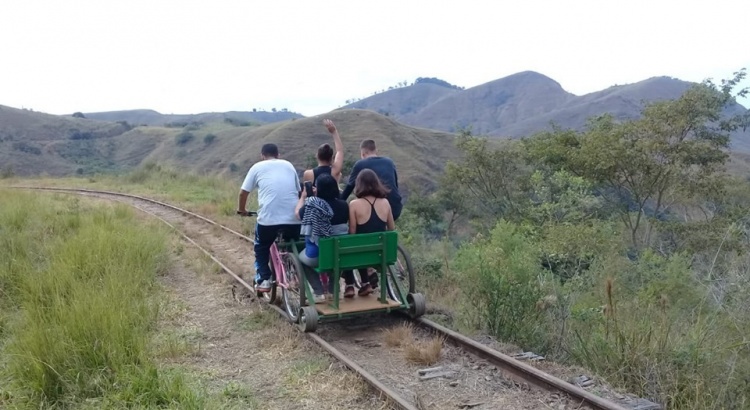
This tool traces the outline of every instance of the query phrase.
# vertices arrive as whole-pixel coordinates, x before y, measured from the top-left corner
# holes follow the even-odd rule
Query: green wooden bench
[[[342,235],[321,239],[319,243],[319,263],[316,271],[321,272],[328,272],[334,283],[334,295],[329,307],[336,311],[340,311],[340,282],[341,274],[343,270],[375,268],[380,273],[380,295],[378,299],[381,305],[379,308],[388,309],[395,307],[408,307],[404,290],[399,287],[398,281],[392,281],[401,300],[397,303],[388,299],[387,292],[389,266],[397,263],[398,234],[395,230],[375,233]],[[308,300],[312,300],[312,295],[308,295]],[[338,316],[348,312],[339,312]],[[305,290],[309,293],[309,289],[306,285]],[[373,310],[372,306],[365,310]],[[322,310],[327,311],[331,313],[327,308]]]

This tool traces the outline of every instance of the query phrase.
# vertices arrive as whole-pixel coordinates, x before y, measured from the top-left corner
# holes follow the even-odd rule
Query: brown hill
[[[63,175],[74,173],[81,167],[79,161],[82,156],[96,157],[98,162],[102,161],[99,149],[107,149],[107,142],[128,131],[129,127],[124,124],[69,117],[63,117],[9,107],[0,106],[0,167],[4,173],[14,173],[24,175],[42,174]]]
[[[366,138],[375,140],[380,154],[391,157],[398,166],[400,184],[407,189],[428,189],[433,187],[447,160],[457,157],[453,134],[405,126],[389,118],[367,110],[348,109],[334,111],[324,115],[269,124],[257,127],[215,132],[217,144],[206,145],[201,142],[195,142],[179,148],[170,143],[163,143],[149,154],[143,161],[174,162],[178,164],[190,164],[191,168],[201,170],[220,170],[224,173],[237,173],[242,176],[251,165],[259,160],[261,146],[266,143],[274,143],[278,145],[282,157],[291,161],[300,172],[309,167],[318,146],[323,143],[333,144],[332,138],[322,124],[323,118],[331,118],[336,124],[345,146],[345,160],[356,161],[359,157],[359,143]],[[175,154],[175,149],[182,153]]]
[[[488,134],[515,137],[521,137],[533,134],[540,131],[549,129],[552,122],[564,128],[581,129],[589,118],[603,114],[608,113],[619,119],[629,119],[638,118],[645,102],[650,102],[677,98],[693,84],[668,77],[656,77],[633,84],[613,86],[604,90],[572,98],[553,110],[537,116],[525,118],[520,121],[493,130]]]
[[[461,128],[471,127],[474,134],[486,134],[507,125],[546,113],[562,105],[574,97],[553,80],[536,72],[526,71],[458,92],[434,102],[420,112],[403,116],[402,121],[407,124],[446,131],[454,131]]]
[[[437,96],[431,102],[428,95],[423,95],[419,105],[408,102],[417,92],[415,85],[382,93],[365,99],[349,106],[360,106],[380,112],[387,112],[399,121],[415,126],[447,131],[471,127],[473,134],[519,138],[550,129],[551,122],[565,128],[582,129],[591,117],[609,113],[619,119],[638,118],[645,102],[678,98],[692,83],[668,77],[656,77],[632,84],[614,86],[604,90],[580,96],[568,93],[555,81],[539,73],[527,71],[464,90],[458,90]],[[732,150],[750,152],[750,132],[737,132],[732,135]],[[727,109],[727,114],[744,112],[745,108],[737,104]]]
[[[123,124],[52,115],[0,106],[0,171],[24,175],[46,174],[55,176],[124,170],[148,162],[170,164],[178,168],[201,172],[222,173],[241,179],[249,167],[258,160],[261,144],[272,142],[278,145],[284,158],[288,159],[301,171],[308,167],[318,146],[325,142],[334,143],[322,123],[323,116],[297,119],[257,126],[234,126],[222,121],[189,126],[184,128],[141,126],[129,129]],[[375,139],[381,154],[392,157],[399,168],[400,183],[407,189],[428,189],[434,186],[446,160],[457,156],[457,151],[453,143],[453,134],[405,126],[389,118],[367,110],[340,110],[325,115],[336,122],[346,148],[346,159],[352,162],[359,159],[359,143],[364,139]]]

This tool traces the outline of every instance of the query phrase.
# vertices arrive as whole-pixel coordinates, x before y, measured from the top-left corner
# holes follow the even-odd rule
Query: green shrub
[[[216,135],[212,134],[206,134],[203,140],[205,145],[210,145],[216,139]]]
[[[502,220],[491,232],[489,238],[477,237],[473,243],[465,246],[459,251],[455,263],[456,282],[464,292],[462,313],[470,326],[483,329],[505,341],[518,343],[529,348],[537,347],[543,344],[543,330],[539,324],[542,313],[536,306],[544,296],[539,278],[541,274],[535,247],[521,234],[516,226]]]
[[[12,147],[14,150],[31,154],[36,155],[41,155],[42,151],[39,147],[31,144],[24,141],[20,141],[18,142],[13,142]]]
[[[192,133],[188,132],[183,132],[175,136],[175,141],[177,145],[184,145],[188,143],[194,139],[194,135]]]

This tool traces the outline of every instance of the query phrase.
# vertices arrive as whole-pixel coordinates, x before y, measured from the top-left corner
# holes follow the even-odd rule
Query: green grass
[[[159,310],[160,290],[155,280],[168,266],[167,232],[159,226],[137,223],[134,213],[124,205],[95,207],[74,197],[9,191],[0,191],[0,376],[0,408],[173,408],[200,409],[223,403],[226,399],[211,397],[202,386],[184,371],[159,365],[154,358],[156,354],[176,355],[186,353],[194,334],[176,335],[160,353],[153,342]]]
[[[23,179],[12,178],[0,180],[0,185],[17,186],[33,186],[79,188],[110,191],[134,194],[165,201],[211,218],[242,233],[249,234],[250,228],[255,222],[255,218],[240,218],[236,214],[238,194],[244,175],[233,180],[223,176],[186,172],[153,163],[149,163],[129,172],[118,175],[100,175],[83,178],[45,178]],[[253,192],[248,199],[247,209],[257,209],[257,192]]]
[[[312,377],[325,371],[330,364],[330,358],[323,356],[311,356],[300,360],[293,365],[288,371],[286,378],[286,383],[289,385],[296,385]]]

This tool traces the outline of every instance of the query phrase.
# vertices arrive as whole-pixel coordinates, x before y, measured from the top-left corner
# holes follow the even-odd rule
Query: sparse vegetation
[[[442,353],[443,340],[439,338],[433,338],[426,341],[414,341],[404,346],[404,353],[406,360],[412,363],[420,365],[431,365],[438,362],[440,360]]]
[[[12,164],[5,164],[0,172],[0,179],[6,179],[14,177],[15,175],[14,169]]]
[[[185,145],[190,142],[194,139],[194,135],[190,132],[185,131],[175,136],[175,143],[178,145]]]
[[[238,127],[243,127],[257,125],[251,121],[247,121],[229,117],[224,118],[224,122]],[[273,110],[274,114],[276,111],[274,108]]]
[[[209,145],[215,141],[216,139],[216,135],[209,133],[204,136],[203,141],[205,145]]]
[[[402,325],[387,329],[384,332],[384,339],[386,346],[393,347],[400,347],[403,345],[413,342],[414,337],[413,334],[413,326],[410,324],[402,324]]]
[[[449,83],[446,81],[433,77],[419,77],[415,80],[414,84],[425,83],[430,83],[435,84],[446,87],[455,89],[460,90],[464,89],[464,87],[460,87]]]
[[[19,141],[17,142],[13,142],[12,147],[14,150],[31,154],[36,155],[42,155],[42,150],[38,147],[24,141]]]

